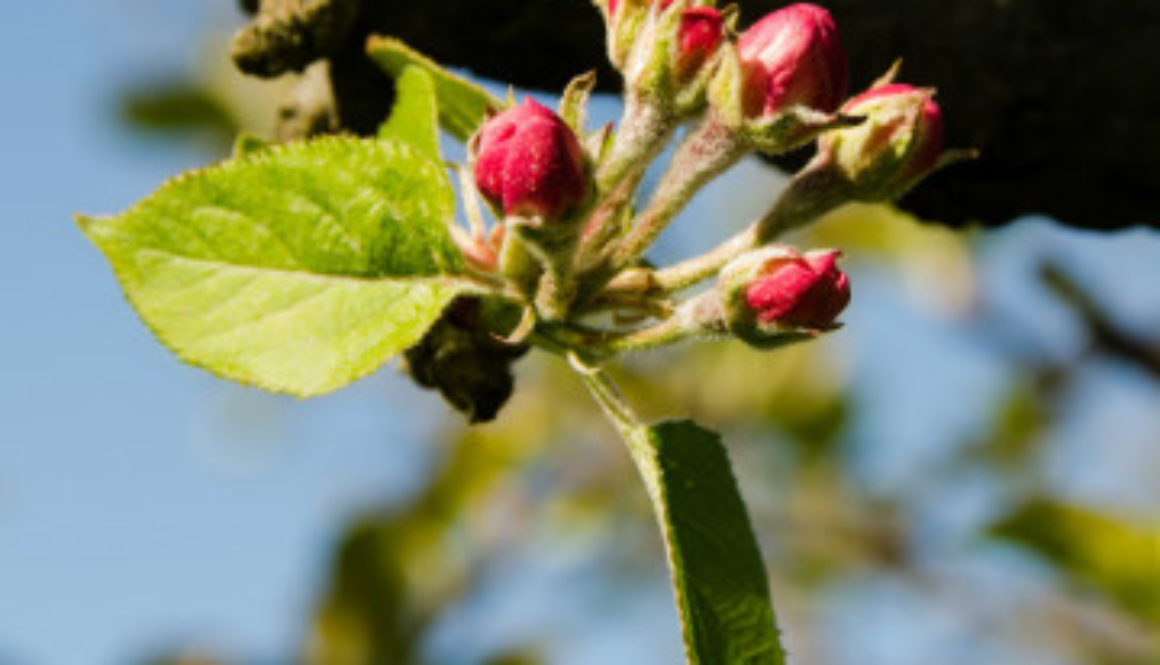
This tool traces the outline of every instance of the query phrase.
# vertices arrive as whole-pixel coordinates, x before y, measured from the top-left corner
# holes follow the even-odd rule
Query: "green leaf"
[[[779,665],[784,662],[764,565],[725,451],[717,434],[688,421],[664,423],[653,427],[637,427],[624,432],[644,480],[663,532],[679,611],[688,662],[692,665]]]
[[[642,423],[601,368],[587,365],[580,356],[570,353],[569,361],[621,434],[644,481],[664,538],[689,665],[783,665],[784,659],[762,559],[720,436],[690,421],[668,422],[649,427]]]
[[[455,296],[475,289],[460,276],[462,260],[446,229],[455,203],[442,167],[403,143],[330,137],[312,142],[273,146],[173,180],[123,215],[99,219],[80,218],[81,227],[106,255],[130,301],[159,338],[185,360],[237,381],[302,397],[329,392],[367,374],[419,340]]]
[[[434,82],[429,74],[420,67],[407,65],[396,80],[396,100],[390,118],[381,128],[379,134],[380,139],[401,141],[416,148],[433,161],[439,162],[441,158],[438,139],[438,109]]]
[[[398,78],[407,66],[417,66],[427,72],[433,79],[438,100],[439,120],[444,129],[461,141],[466,141],[483,121],[489,109],[505,109],[506,104],[492,96],[479,86],[446,70],[425,56],[398,40],[390,37],[371,36],[367,48],[369,56],[384,70]]]

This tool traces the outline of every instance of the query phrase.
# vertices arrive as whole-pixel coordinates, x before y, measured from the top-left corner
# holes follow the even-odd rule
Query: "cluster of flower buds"
[[[931,90],[892,82],[894,72],[847,101],[848,67],[835,23],[826,9],[809,3],[791,4],[765,16],[737,35],[735,10],[718,10],[711,0],[595,0],[607,19],[609,56],[626,77],[626,108],[619,128],[584,136],[582,108],[593,85],[592,75],[578,78],[569,88],[559,114],[529,99],[489,118],[469,144],[474,186],[502,220],[487,249],[499,260],[474,262],[499,271],[528,299],[529,312],[545,322],[566,323],[573,312],[593,311],[594,303],[628,304],[653,315],[667,306],[649,298],[668,299],[683,287],[717,274],[718,286],[696,311],[712,313],[667,326],[665,336],[682,326],[707,332],[725,330],[755,346],[768,347],[830,331],[851,297],[848,277],[837,268],[837,250],[803,252],[771,243],[781,231],[806,223],[846,201],[894,200],[947,160],[942,153],[942,119]],[[769,214],[741,236],[671,272],[640,267],[641,253],[698,188],[750,151],[780,153],[817,139],[818,156],[796,175]],[[667,142],[678,123],[695,120],[647,205],[638,208],[631,199],[645,168]],[[633,271],[647,275],[645,280],[616,279]]]

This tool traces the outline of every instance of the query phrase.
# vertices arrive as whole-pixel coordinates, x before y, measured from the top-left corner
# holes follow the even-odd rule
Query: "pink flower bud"
[[[675,72],[678,80],[686,80],[698,71],[709,57],[715,53],[723,41],[723,17],[718,10],[708,7],[686,9],[682,12],[678,32]],[[662,7],[668,3],[662,2]]]
[[[835,24],[829,12],[823,8],[809,3],[797,3],[770,13],[743,33],[738,42],[738,51],[744,70],[744,112],[749,117],[775,115],[794,105],[800,105],[828,113],[834,111],[845,96],[847,88],[847,63]]]
[[[746,303],[754,312],[758,323],[768,325],[774,324],[798,328],[821,329],[829,328],[851,300],[848,276],[835,266],[841,252],[830,250],[808,253],[800,257],[771,263],[767,266],[768,272],[760,275],[751,282],[745,292]]]
[[[944,132],[941,110],[931,96],[923,94],[914,87],[904,84],[887,84],[863,93],[849,102],[844,109],[849,115],[873,114],[876,108],[900,100],[909,105],[921,103],[921,111],[916,117],[916,121],[910,129],[913,135],[909,137],[913,142],[904,177],[919,177],[934,168],[942,151]]]
[[[588,191],[588,178],[583,151],[574,133],[557,114],[529,98],[521,105],[510,108],[487,121],[480,130],[473,142],[475,182],[482,195],[508,215],[525,217],[558,218],[570,207],[584,201]]]
[[[847,103],[842,110],[844,114],[866,117],[860,125],[824,134],[820,142],[821,151],[828,153],[860,191],[860,197],[865,200],[885,200],[896,198],[937,166],[942,152],[944,131],[941,111],[932,98],[932,92],[903,84],[886,84],[862,93]]]
[[[721,319],[726,329],[742,341],[759,348],[770,348],[810,338],[835,327],[834,321],[850,301],[850,286],[848,277],[836,267],[836,263],[841,254],[835,250],[822,250],[803,253],[789,246],[769,245],[744,254],[727,265],[719,274],[717,288]]]

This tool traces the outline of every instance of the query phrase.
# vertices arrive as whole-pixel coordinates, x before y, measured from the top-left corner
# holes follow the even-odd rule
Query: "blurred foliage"
[[[130,130],[180,140],[194,140],[216,158],[228,155],[239,131],[263,138],[271,138],[280,113],[280,100],[290,92],[300,77],[288,76],[276,81],[260,81],[240,75],[229,59],[225,34],[209,34],[206,40],[196,67],[191,71],[158,71],[145,81],[137,79],[122,84],[115,97],[113,110],[118,121]]]
[[[1028,547],[1066,573],[1073,582],[1096,588],[1129,612],[1160,627],[1160,524],[1137,524],[1089,509],[1065,504],[1047,498],[1029,502],[1013,511],[993,527],[992,534]]]
[[[124,120],[132,126],[145,130],[170,132],[177,131],[191,131],[204,132],[216,145],[232,141],[238,130],[238,120],[224,103],[199,86],[180,82],[175,84],[163,83],[128,92],[123,95],[121,113]]]
[[[329,588],[319,606],[305,648],[304,662],[310,665],[401,665],[424,662],[419,657],[419,640],[441,611],[466,592],[479,572],[485,551],[471,545],[481,540],[480,525],[472,522],[473,514],[486,505],[496,486],[514,468],[526,463],[534,448],[522,440],[476,440],[472,437],[461,437],[451,443],[427,487],[404,506],[356,519],[336,549]]]

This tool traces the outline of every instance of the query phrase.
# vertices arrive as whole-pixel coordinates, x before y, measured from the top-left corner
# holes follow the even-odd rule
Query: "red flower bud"
[[[726,329],[739,339],[757,348],[771,348],[811,338],[834,327],[834,321],[850,301],[850,286],[848,277],[835,266],[841,252],[834,250],[813,251],[804,254],[791,247],[779,245],[768,245],[744,254],[730,262],[719,274],[716,293],[720,319]]]
[[[685,9],[681,15],[677,44],[677,56],[675,64],[675,70],[678,80],[684,80],[693,75],[720,46],[723,40],[723,17],[718,10],[708,7]],[[668,3],[662,1],[662,8]]]
[[[475,182],[482,195],[508,215],[556,219],[570,207],[583,201],[589,191],[583,151],[574,133],[557,114],[529,98],[521,105],[510,108],[486,121],[473,142]]]
[[[827,113],[834,111],[846,95],[848,74],[846,59],[834,21],[826,9],[808,3],[797,3],[770,13],[743,33],[738,42],[738,52],[744,68],[744,112],[749,117],[774,115],[794,105],[801,105]]]
[[[935,167],[942,151],[944,132],[941,110],[931,96],[923,96],[920,91],[910,85],[894,83],[881,86],[860,94],[849,102],[843,109],[849,115],[870,115],[883,103],[889,104],[896,100],[910,97],[911,101],[903,103],[915,104],[921,99],[921,109],[911,130],[913,134],[911,138],[914,142],[908,159],[907,169],[902,175],[907,178],[920,177]],[[892,137],[880,137],[888,139]]]
[[[886,84],[862,93],[843,106],[843,114],[866,117],[862,124],[824,134],[820,141],[820,151],[827,153],[859,190],[859,197],[864,200],[888,200],[898,197],[938,165],[943,147],[943,123],[940,109],[931,96],[933,92],[902,84]]]
[[[829,328],[851,300],[848,276],[835,266],[841,252],[831,250],[808,253],[799,257],[771,262],[765,267],[769,270],[755,278],[746,289],[745,298],[760,324],[813,329]]]

